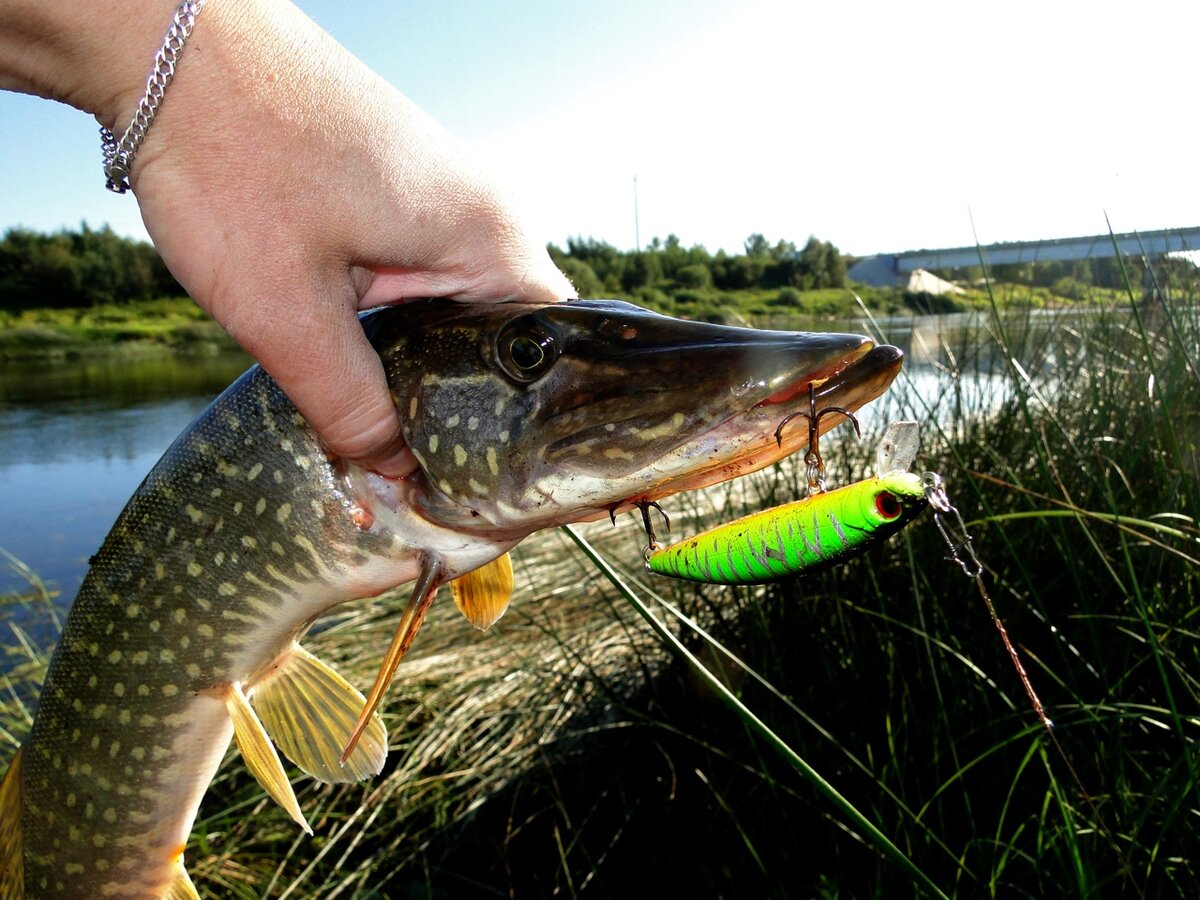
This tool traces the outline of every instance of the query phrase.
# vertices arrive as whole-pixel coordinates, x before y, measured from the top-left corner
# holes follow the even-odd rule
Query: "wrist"
[[[75,4],[48,3],[43,0],[0,0],[0,86],[57,100],[92,114],[110,128],[131,114],[144,90],[150,63],[160,44],[174,7],[172,0],[133,2],[126,0],[94,0],[83,14]]]
[[[145,92],[138,104],[130,124],[119,140],[109,127],[101,127],[104,167],[108,189],[122,194],[129,190],[129,176],[133,161],[156,117],[182,58],[183,51],[195,25],[195,20],[205,5],[205,0],[183,0],[176,9],[161,46],[154,56]]]
[[[346,77],[347,64],[327,65],[331,52],[342,49],[288,0],[209,0],[204,5],[159,115],[139,155],[135,173],[165,156],[199,170],[209,167],[196,158],[247,161],[247,155],[262,152],[275,154],[291,135],[276,139],[280,119],[297,131],[310,127],[316,98],[322,94],[322,67],[336,70],[338,78]],[[117,124],[124,129],[146,89],[144,74],[132,101],[127,102]],[[151,56],[147,56],[145,66],[149,72]]]

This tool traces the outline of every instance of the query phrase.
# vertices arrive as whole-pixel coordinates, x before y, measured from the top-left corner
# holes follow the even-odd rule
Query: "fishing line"
[[[973,548],[973,541],[958,510],[950,503],[941,475],[927,471],[923,476],[926,497],[933,512],[934,523],[949,549],[949,559],[961,567],[965,575],[974,580],[994,624],[1009,655],[1024,689],[1037,716],[1048,734],[1053,738],[1054,722],[1049,718],[997,611],[982,579],[983,566]]]
[[[974,581],[1013,664],[1027,696],[1049,739],[1079,792],[1090,810],[1098,828],[1115,852],[1126,875],[1126,884],[1131,884],[1139,897],[1145,896],[1133,875],[1132,868],[1114,834],[1105,822],[1095,801],[1085,786],[1057,738],[1053,721],[1049,718],[985,586],[983,575],[984,567],[973,547],[973,540],[957,508],[950,502],[941,475],[927,471],[923,476],[926,497],[933,512],[934,523],[949,549],[949,560],[959,565],[965,575]]]

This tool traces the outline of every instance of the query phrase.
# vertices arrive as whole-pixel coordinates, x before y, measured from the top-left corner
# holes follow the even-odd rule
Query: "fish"
[[[651,551],[645,560],[648,571],[688,581],[730,585],[762,584],[776,582],[819,571],[853,558],[902,529],[928,506],[925,483],[920,475],[898,470],[814,494],[713,527],[690,538]]]
[[[576,301],[553,304],[425,300],[380,309],[361,321],[381,360],[417,470],[393,480],[331,455],[269,374],[254,366],[210,405],[167,450],[129,501],[93,559],[52,657],[30,731],[0,784],[0,892],[5,897],[196,897],[182,859],[198,806],[232,739],[264,790],[310,833],[280,756],[324,783],[362,780],[382,770],[388,737],[376,709],[439,587],[447,584],[472,625],[487,629],[507,610],[513,587],[507,553],[525,537],[549,526],[596,519],[754,471],[796,450],[799,436],[776,443],[773,426],[814,390],[820,400],[854,410],[883,393],[901,367],[902,352],[857,335],[772,332],[672,319],[620,301]],[[379,594],[410,581],[415,584],[368,697],[299,643],[316,619],[345,602]]]

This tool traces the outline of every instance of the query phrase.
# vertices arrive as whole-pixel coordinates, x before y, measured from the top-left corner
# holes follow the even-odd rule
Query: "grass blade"
[[[691,666],[709,688],[749,727],[790,765],[816,788],[860,835],[901,868],[919,885],[935,897],[948,899],[945,893],[871,821],[761,720],[659,621],[640,598],[602,556],[569,524],[562,529],[596,567],[647,622],[666,646]]]

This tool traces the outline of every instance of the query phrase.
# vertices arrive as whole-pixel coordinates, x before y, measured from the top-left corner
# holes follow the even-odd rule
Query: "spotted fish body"
[[[816,571],[849,559],[900,530],[928,505],[921,477],[907,472],[892,472],[740,518],[651,553],[646,566],[655,573],[692,581],[725,584],[757,584],[777,581]]]
[[[378,772],[386,752],[386,736],[379,720],[363,713],[363,696],[297,643],[316,618],[334,606],[416,579],[406,639],[409,643],[437,586],[489,565],[527,535],[549,525],[583,520],[757,469],[797,449],[772,437],[777,422],[806,400],[810,383],[827,402],[853,409],[879,395],[899,370],[900,352],[852,335],[784,334],[682,322],[612,301],[535,305],[425,301],[381,311],[364,319],[364,327],[379,352],[419,470],[391,481],[330,456],[272,379],[257,366],[235,383],[176,441],[139,487],[98,552],[69,616],[47,675],[31,732],[0,787],[0,893],[5,897],[195,897],[181,859],[200,799],[234,736],[252,774],[307,828],[274,747],[321,781],[352,781]],[[343,768],[339,758],[356,715],[362,736]],[[484,627],[502,613],[508,597],[496,609],[471,620]]]

